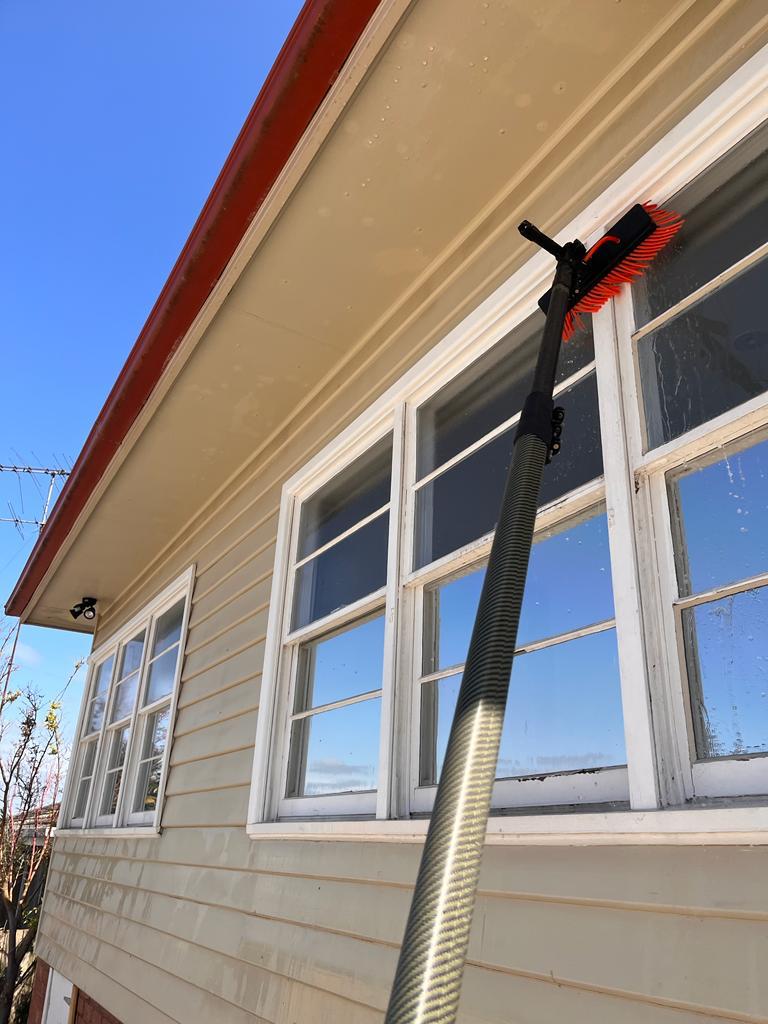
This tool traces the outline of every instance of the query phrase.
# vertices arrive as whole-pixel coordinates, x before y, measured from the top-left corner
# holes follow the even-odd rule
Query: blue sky
[[[4,0],[0,5],[0,119],[3,141],[0,165],[0,216],[3,244],[0,254],[0,338],[2,394],[0,405],[0,463],[40,460],[47,464],[73,461],[178,254],[275,57],[301,6],[300,0],[232,0],[216,5],[200,0],[133,0],[129,3],[80,0],[76,5],[45,0]],[[88,652],[89,638],[27,626],[22,632],[17,683],[31,682],[51,696],[61,688],[75,660]],[[33,529],[22,539],[12,525],[0,524],[0,592],[4,603],[33,544]],[[7,515],[7,501],[34,518],[42,505],[34,485],[0,473],[0,516]],[[65,718],[72,729],[83,685],[81,678],[66,697]]]

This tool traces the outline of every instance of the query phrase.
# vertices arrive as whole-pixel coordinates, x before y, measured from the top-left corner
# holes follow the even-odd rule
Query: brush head
[[[585,254],[578,272],[577,281],[563,331],[563,340],[568,340],[580,322],[580,313],[595,313],[610,299],[619,294],[622,284],[631,281],[643,273],[651,261],[676,235],[683,223],[681,216],[650,203],[635,205],[604,235]],[[549,308],[551,289],[539,301],[540,308],[546,313]]]

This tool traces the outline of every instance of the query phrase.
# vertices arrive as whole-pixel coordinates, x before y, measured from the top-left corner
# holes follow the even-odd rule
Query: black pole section
[[[525,404],[516,438],[513,457],[487,569],[453,721],[384,1024],[452,1024],[456,1017],[485,837],[537,507],[541,476],[553,440],[552,394],[564,322],[584,248],[578,241],[562,247],[531,392]]]

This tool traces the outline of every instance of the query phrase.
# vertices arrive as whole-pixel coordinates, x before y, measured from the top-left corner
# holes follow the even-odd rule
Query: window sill
[[[161,828],[151,825],[146,826],[138,826],[91,828],[82,829],[76,828],[55,828],[53,837],[60,836],[71,838],[107,838],[111,837],[124,839],[143,838],[156,838],[161,832]]]
[[[488,821],[487,844],[499,845],[768,845],[768,806],[740,806],[638,811],[579,812],[493,817]],[[247,833],[251,839],[288,839],[293,840],[422,843],[429,825],[427,819],[407,820],[286,821],[247,824]]]

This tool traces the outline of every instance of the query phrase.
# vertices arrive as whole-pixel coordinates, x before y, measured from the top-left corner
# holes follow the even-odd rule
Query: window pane
[[[140,634],[123,645],[120,652],[120,666],[118,670],[117,678],[122,679],[138,670],[141,660],[145,636],[144,630]]]
[[[132,713],[139,678],[138,673],[134,673],[116,686],[114,700],[110,718],[110,722],[113,723],[126,717]]]
[[[85,730],[85,734],[90,734],[100,730],[103,720],[106,702],[106,697],[114,663],[114,655],[102,662],[96,670],[93,688],[93,696],[89,708]]]
[[[383,671],[384,615],[379,616],[354,626],[332,636],[303,646],[300,653],[300,665],[293,711],[298,712],[327,704],[381,688]]]
[[[417,479],[421,478],[447,461],[519,411],[530,388],[536,356],[544,325],[543,314],[536,313],[434,395],[419,411],[418,428]],[[591,328],[591,318],[585,317],[585,325],[562,347],[557,380],[563,380],[594,359],[594,346]]]
[[[679,588],[682,595],[697,593],[753,576],[768,570],[768,533],[765,528],[768,521],[768,440],[686,473],[671,483],[671,507],[678,506],[681,520],[676,551]]]
[[[532,549],[518,635],[519,646],[614,618],[607,525],[605,512],[576,522],[571,521],[539,535]],[[469,574],[449,581],[427,592],[427,615],[436,639],[434,653],[427,638],[424,672],[438,671],[465,662],[485,572],[485,567]]]
[[[72,815],[73,819],[80,819],[84,817],[93,774],[96,749],[97,743],[95,739],[84,745],[81,751],[81,757],[80,780],[78,785],[74,808]]]
[[[294,722],[291,731],[290,758],[287,796],[311,796],[337,793],[376,790],[377,784],[380,713],[381,698],[375,698],[326,712],[322,712]]]
[[[78,820],[84,818],[91,782],[91,778],[83,778],[78,785],[77,795],[72,818]]]
[[[162,760],[168,736],[170,709],[165,708],[148,716],[145,727],[135,795],[132,809],[134,813],[152,811],[156,806],[162,767]]]
[[[302,505],[298,559],[305,557],[389,502],[391,485],[392,435],[387,435]]]
[[[152,652],[152,657],[156,657],[160,653],[180,640],[185,605],[186,601],[182,600],[162,614],[158,619],[156,624]]]
[[[648,445],[652,449],[768,390],[768,336],[762,298],[768,286],[768,261],[764,260],[662,327],[641,339],[638,344],[638,358],[642,383]]]
[[[180,648],[176,647],[171,650],[167,651],[150,664],[146,696],[144,702],[145,706],[171,693],[173,688]]]
[[[292,628],[297,629],[363,597],[385,585],[387,566],[389,514],[386,513],[297,569]]]
[[[514,434],[516,428],[512,428],[428,483],[417,492],[416,503],[417,530],[415,569],[450,553],[492,531],[496,524],[512,454]],[[544,471],[539,503],[544,506],[603,473],[595,376],[591,375],[559,396],[555,402],[566,410],[562,451]]]
[[[152,812],[156,809],[162,766],[162,759],[157,758],[142,762],[139,767],[137,791],[134,802],[133,813]]]
[[[764,126],[720,159],[666,205],[685,216],[685,223],[673,242],[654,259],[643,276],[632,286],[637,326],[647,322],[710,280],[768,240],[768,130]]]
[[[626,762],[615,629],[609,630],[515,657],[498,762],[497,779],[553,774],[622,765]],[[423,785],[437,781],[443,760],[461,677],[453,676],[422,685],[422,744],[420,773]]]
[[[111,734],[106,775],[99,815],[114,815],[116,811],[127,747],[129,732],[129,728],[123,728]]]
[[[768,745],[768,589],[762,588],[749,591],[683,611],[683,624],[697,757],[714,758],[767,752]]]

